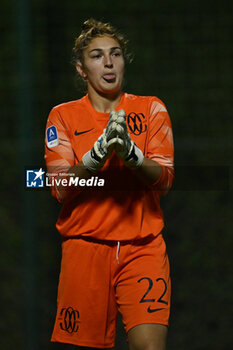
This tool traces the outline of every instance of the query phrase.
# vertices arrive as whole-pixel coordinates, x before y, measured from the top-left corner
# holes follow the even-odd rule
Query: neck
[[[115,109],[116,107],[119,103],[122,95],[122,91],[120,91],[110,94],[102,94],[97,92],[93,89],[89,88],[88,91],[88,97],[92,105],[96,111],[104,113],[108,113]]]

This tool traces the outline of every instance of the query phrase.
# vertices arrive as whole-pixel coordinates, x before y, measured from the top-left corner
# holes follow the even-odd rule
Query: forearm
[[[93,173],[89,171],[89,170],[85,168],[83,163],[82,161],[77,164],[69,168],[68,173],[71,176],[78,177],[83,179],[87,179],[93,176]]]
[[[141,180],[148,185],[151,185],[157,182],[159,179],[161,175],[162,171],[160,164],[155,161],[145,157],[144,158],[142,165],[134,170],[135,174],[140,177]]]
[[[75,185],[65,186],[62,185],[62,182],[60,182],[60,186],[56,186],[57,196],[59,201],[63,203],[68,199],[77,195],[83,188],[79,188],[81,187]],[[85,168],[82,161],[77,164],[69,168],[65,177],[69,182],[70,177],[75,178],[84,179],[86,180],[92,177],[94,173],[92,173]],[[64,176],[61,177],[64,178]]]

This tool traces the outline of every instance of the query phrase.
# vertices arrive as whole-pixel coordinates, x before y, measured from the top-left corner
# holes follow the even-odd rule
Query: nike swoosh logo
[[[94,129],[94,128],[80,132],[76,132],[78,131],[76,129],[74,134],[77,136],[88,132]]]
[[[152,309],[151,310],[150,305],[147,310],[149,314],[150,313],[151,313],[165,309],[166,308],[160,308]]]

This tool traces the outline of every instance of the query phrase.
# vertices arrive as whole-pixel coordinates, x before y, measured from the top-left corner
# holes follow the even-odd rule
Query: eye
[[[98,59],[102,56],[100,54],[96,54],[90,57],[93,59]]]
[[[113,55],[114,56],[116,57],[121,56],[121,53],[119,52],[114,52]]]

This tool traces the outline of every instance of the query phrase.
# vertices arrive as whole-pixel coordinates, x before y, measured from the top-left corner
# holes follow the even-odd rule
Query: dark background
[[[232,311],[233,298],[232,287],[232,182],[232,105],[233,47],[231,39],[232,32],[233,2],[228,0],[216,1],[195,0],[165,1],[97,1],[1,0],[0,90],[1,114],[1,190],[0,224],[1,230],[0,261],[1,265],[0,322],[0,349],[36,350],[62,348],[49,342],[56,310],[56,298],[60,259],[60,238],[55,229],[55,223],[60,207],[50,195],[49,190],[31,191],[25,190],[25,169],[44,167],[44,131],[48,113],[54,105],[81,97],[83,93],[75,87],[74,70],[70,63],[74,38],[79,34],[82,22],[89,17],[111,22],[123,32],[127,34],[135,61],[128,67],[125,91],[142,95],[156,95],[165,102],[171,117],[174,133],[176,164],[176,179],[173,190],[162,200],[166,225],[164,233],[171,264],[172,282],[172,299],[171,322],[167,349],[228,350],[232,344]],[[128,349],[120,320],[115,349]]]

